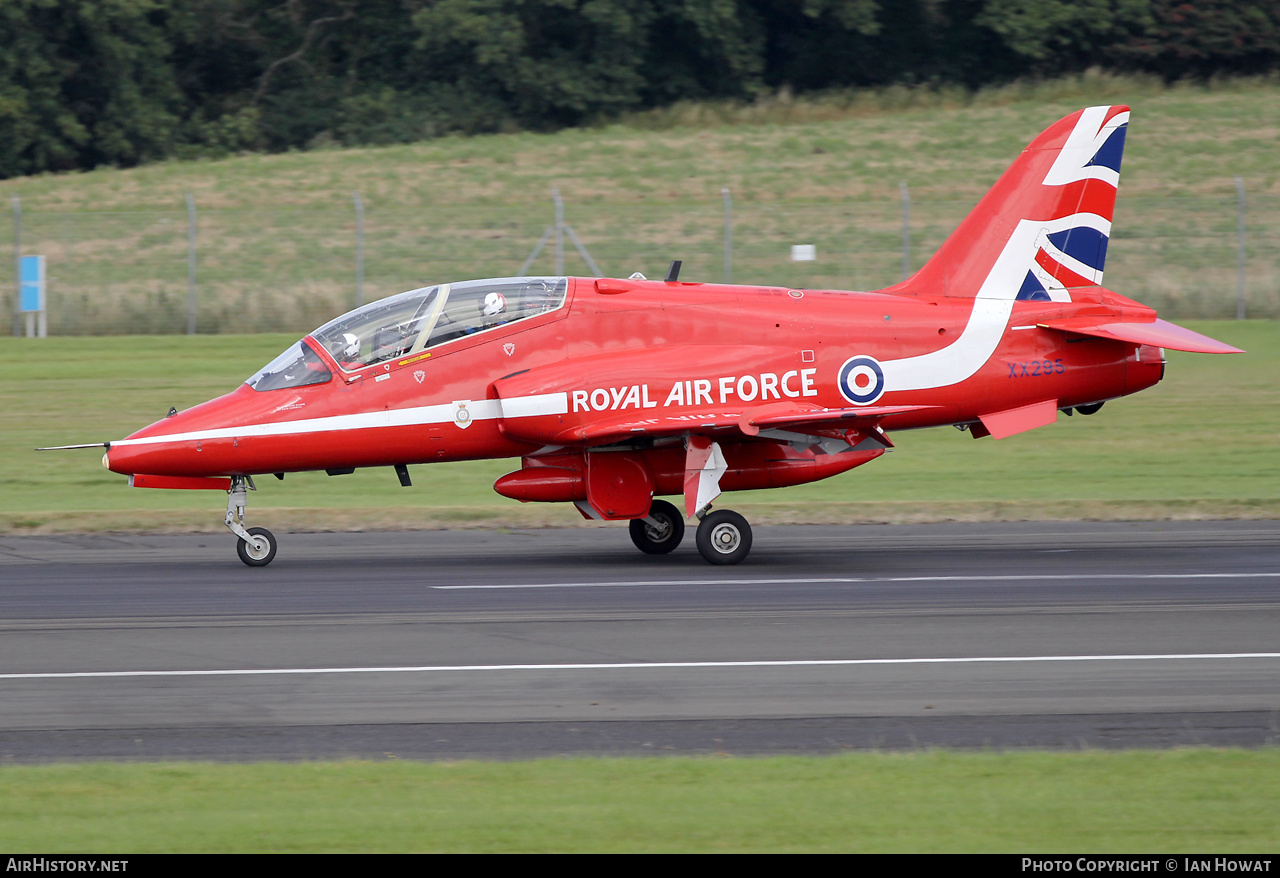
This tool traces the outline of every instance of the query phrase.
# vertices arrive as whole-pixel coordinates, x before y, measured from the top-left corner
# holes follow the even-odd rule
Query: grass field
[[[1280,842],[1280,747],[1257,750],[1185,750],[1153,752],[849,754],[824,758],[561,759],[519,763],[417,763],[396,761],[271,765],[75,765],[0,768],[0,848],[11,852],[123,854],[158,852],[938,852],[1273,854]]]
[[[262,155],[0,181],[0,198],[21,197],[23,252],[47,255],[53,332],[87,334],[185,331],[187,303],[187,192],[197,204],[197,326],[203,334],[309,330],[355,303],[356,223],[352,192],[360,192],[365,206],[365,300],[440,281],[515,274],[553,218],[550,187],[563,193],[567,218],[605,273],[660,275],[672,259],[683,259],[686,279],[717,281],[724,279],[722,186],[731,189],[734,205],[733,280],[804,287],[875,289],[901,279],[901,181],[911,191],[909,264],[920,266],[1033,136],[1057,118],[1089,104],[1128,102],[1134,108],[1108,261],[1107,284],[1174,317],[1233,317],[1236,298],[1236,175],[1247,190],[1245,287],[1251,316],[1280,318],[1280,83],[1269,78],[1167,88],[1149,80],[1094,75],[965,95],[904,90],[792,100],[775,98],[752,105],[688,105],[596,127],[556,133],[453,137],[404,146]],[[789,245],[815,244],[815,262],[790,262]],[[530,270],[550,274],[554,263],[548,246]],[[9,250],[0,253],[0,278],[13,278]],[[589,270],[570,248],[566,272]]]
[[[1213,356],[1170,352],[1166,380],[1141,394],[1111,402],[1095,417],[1060,417],[1055,425],[1000,441],[973,439],[947,428],[895,434],[896,450],[867,466],[811,486],[725,495],[720,505],[738,509],[758,523],[1053,519],[1272,518],[1280,513],[1280,321],[1191,322],[1193,328],[1246,349],[1245,355]],[[182,409],[232,389],[294,340],[283,335],[0,340],[0,530],[29,533],[86,530],[221,530],[225,500],[214,492],[127,489],[125,479],[101,468],[98,451],[34,452],[35,447],[117,439],[163,416],[170,406]],[[250,508],[253,523],[281,530],[317,530],[582,524],[576,510],[561,504],[521,504],[501,498],[490,489],[494,478],[520,465],[514,460],[412,467],[414,488],[402,489],[391,470],[365,470],[335,479],[316,473],[261,479]]]

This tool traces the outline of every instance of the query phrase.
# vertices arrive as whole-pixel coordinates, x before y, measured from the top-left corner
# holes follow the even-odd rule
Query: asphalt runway
[[[709,567],[697,554],[691,535],[670,557],[644,556],[631,546],[625,528],[282,535],[279,555],[267,569],[245,568],[228,535],[0,537],[0,763],[101,759],[516,758],[574,754],[809,753],[929,747],[1055,748],[1211,745],[1260,746],[1280,743],[1280,522],[1049,523],[757,528],[752,555],[740,567]]]

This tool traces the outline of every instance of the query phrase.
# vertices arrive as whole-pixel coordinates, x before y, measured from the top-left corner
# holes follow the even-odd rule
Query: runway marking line
[[[183,670],[65,672],[0,674],[0,680],[92,678],[241,676],[368,674],[373,673],[427,673],[473,671],[542,671],[666,669],[741,668],[947,664],[1131,661],[1263,659],[1280,659],[1280,653],[1223,653],[1219,654],[1166,654],[1038,656],[952,657],[918,658],[710,661],[535,664],[403,666],[377,667]]]
[[[734,579],[666,580],[572,582],[540,583],[433,585],[428,587],[437,590],[482,590],[675,586],[776,584],[858,584],[916,582],[1025,581],[1134,580],[1151,580],[1279,578],[1280,571],[1269,572],[1229,573],[1152,574],[1019,574],[997,575],[958,575],[883,577],[775,578]]]

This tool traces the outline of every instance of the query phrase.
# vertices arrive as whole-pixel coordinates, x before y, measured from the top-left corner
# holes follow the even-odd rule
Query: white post
[[[564,222],[563,203],[558,188],[553,187],[551,191],[555,206],[555,275],[561,277],[564,273]]]
[[[732,201],[729,187],[722,187],[722,194],[724,201],[724,280],[726,284],[731,283],[732,273]]]
[[[364,209],[360,192],[353,192],[353,197],[356,214],[356,288],[355,293],[356,307],[363,305],[364,255]]]
[[[187,334],[192,335],[196,334],[196,309],[197,305],[196,288],[196,230],[197,226],[196,209],[193,197],[190,192],[185,194],[188,216],[188,299]]]
[[[12,203],[14,218],[14,263],[15,279],[12,334],[16,337],[21,335],[22,331],[20,312],[21,314],[21,207],[19,197],[13,196]]]
[[[1236,317],[1240,320],[1245,319],[1246,310],[1245,291],[1245,193],[1242,177],[1236,175],[1234,179],[1237,192],[1237,302]]]
[[[900,181],[900,190],[902,210],[902,280],[906,280],[910,274],[910,200],[908,187],[905,181]]]

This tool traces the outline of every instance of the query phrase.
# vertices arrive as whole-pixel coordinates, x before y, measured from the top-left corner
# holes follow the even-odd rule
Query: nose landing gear
[[[256,490],[251,477],[234,475],[228,492],[229,496],[225,524],[239,539],[237,545],[237,554],[246,566],[261,567],[268,565],[274,558],[277,550],[277,540],[269,530],[259,527],[245,528],[245,510],[247,506],[247,490]]]

